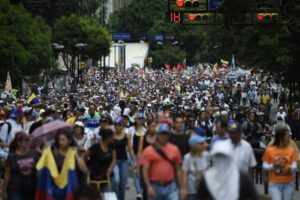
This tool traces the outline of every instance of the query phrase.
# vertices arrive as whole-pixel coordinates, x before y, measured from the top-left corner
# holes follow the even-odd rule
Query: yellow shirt
[[[270,98],[268,95],[264,95],[260,98],[262,98],[262,103],[266,105],[267,104],[269,104]]]
[[[74,124],[76,120],[76,117],[74,116],[66,120],[66,123],[70,124]]]

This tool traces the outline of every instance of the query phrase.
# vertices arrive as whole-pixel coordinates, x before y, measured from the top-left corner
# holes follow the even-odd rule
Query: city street
[[[300,200],[300,77],[300,0],[82,0],[0,0],[0,200],[196,200]]]

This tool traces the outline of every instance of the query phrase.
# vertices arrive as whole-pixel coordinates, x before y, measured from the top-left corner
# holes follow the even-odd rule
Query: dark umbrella
[[[56,135],[58,130],[64,128],[71,128],[72,126],[63,121],[59,120],[56,120],[45,124],[38,128],[32,133],[31,138],[32,144],[35,146],[37,146],[44,143],[54,139]]]

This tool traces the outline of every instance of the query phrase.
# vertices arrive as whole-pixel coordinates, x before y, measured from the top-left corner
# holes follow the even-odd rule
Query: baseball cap
[[[201,144],[205,142],[206,141],[206,137],[201,136],[197,135],[192,135],[189,139],[189,141],[188,142],[190,147],[191,147],[197,144]]]
[[[171,128],[168,124],[164,123],[162,123],[158,125],[156,131],[158,134],[167,134],[171,132]]]
[[[144,119],[144,116],[142,112],[138,112],[136,118],[137,119],[141,120]]]
[[[227,125],[227,131],[230,132],[240,132],[241,130],[241,128],[239,124],[233,120],[229,120],[228,124]]]
[[[77,126],[84,128],[85,127],[84,123],[80,121],[76,121],[74,124]]]

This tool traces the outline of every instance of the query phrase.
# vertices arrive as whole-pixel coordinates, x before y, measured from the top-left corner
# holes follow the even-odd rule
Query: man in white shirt
[[[252,168],[256,166],[257,164],[251,145],[246,141],[242,139],[241,128],[241,126],[236,122],[232,120],[230,120],[228,124],[228,130],[227,130],[231,139],[234,150],[234,159],[239,167],[240,170],[246,173],[250,173]]]

